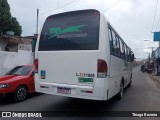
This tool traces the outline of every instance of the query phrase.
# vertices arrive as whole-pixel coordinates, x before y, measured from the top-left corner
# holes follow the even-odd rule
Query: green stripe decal
[[[79,25],[77,26],[73,26],[66,28],[62,30],[61,27],[54,28],[50,28],[49,32],[50,30],[50,35],[48,39],[50,39],[59,35],[72,32],[79,32],[83,31],[79,28],[82,28],[88,25]]]
[[[79,83],[86,82],[93,82],[93,78],[78,78]]]

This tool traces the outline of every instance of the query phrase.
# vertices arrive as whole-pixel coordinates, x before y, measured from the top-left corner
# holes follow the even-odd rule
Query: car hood
[[[4,76],[0,76],[0,83],[4,83],[13,81],[27,78],[29,76],[24,76],[10,75],[6,75]]]

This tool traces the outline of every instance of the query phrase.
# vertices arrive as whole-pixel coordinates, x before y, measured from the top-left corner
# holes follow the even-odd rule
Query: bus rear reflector
[[[35,73],[38,73],[38,59],[35,59],[34,63],[35,67]]]
[[[40,86],[40,88],[50,88],[47,86]]]
[[[108,67],[106,61],[101,59],[98,59],[97,73],[97,78],[106,78],[107,77],[107,73]]]
[[[86,93],[93,93],[93,91],[85,90],[81,90],[81,92]]]

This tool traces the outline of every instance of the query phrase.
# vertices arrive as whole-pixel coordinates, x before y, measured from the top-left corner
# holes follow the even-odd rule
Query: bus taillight
[[[94,11],[93,14],[96,15],[98,14],[97,11]]]
[[[107,77],[107,73],[108,67],[106,61],[101,59],[98,59],[98,64],[97,68],[98,66],[97,71],[97,78],[106,78]]]
[[[38,59],[35,59],[34,63],[35,67],[35,73],[38,73]]]
[[[51,18],[47,18],[48,21],[51,21]]]

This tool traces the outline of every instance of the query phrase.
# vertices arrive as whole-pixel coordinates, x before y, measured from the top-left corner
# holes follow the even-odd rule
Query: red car
[[[34,65],[21,65],[23,66],[18,66],[14,68],[7,73],[3,76],[0,76],[0,94],[1,96],[5,96],[6,94],[10,94],[12,95],[15,102],[20,102],[26,99],[28,93],[32,93],[35,92],[34,79]]]

